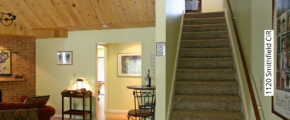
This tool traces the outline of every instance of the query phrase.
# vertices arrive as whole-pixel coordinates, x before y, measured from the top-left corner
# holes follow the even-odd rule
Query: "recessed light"
[[[106,24],[103,25],[104,28],[108,28],[110,26]]]

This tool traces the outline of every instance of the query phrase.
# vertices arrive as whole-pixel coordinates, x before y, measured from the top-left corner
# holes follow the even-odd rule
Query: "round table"
[[[147,87],[146,85],[130,85],[132,86],[127,86],[128,89],[139,90],[155,90],[156,88],[156,86]]]

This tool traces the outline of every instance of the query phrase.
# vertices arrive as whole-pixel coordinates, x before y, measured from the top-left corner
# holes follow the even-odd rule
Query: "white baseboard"
[[[109,109],[108,112],[111,113],[128,113],[128,110],[113,110]]]
[[[83,118],[79,116],[75,116],[73,115],[71,120],[79,119],[83,119]],[[62,118],[62,115],[55,115],[52,117],[57,118]],[[69,115],[64,115],[64,118],[69,118]],[[97,120],[93,118],[92,120]]]
[[[55,115],[52,117],[60,118],[63,116],[61,115]],[[69,118],[69,115],[64,115],[64,118]]]

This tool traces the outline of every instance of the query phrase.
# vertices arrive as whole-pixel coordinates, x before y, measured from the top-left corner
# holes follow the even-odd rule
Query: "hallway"
[[[104,97],[101,97],[98,106],[99,104],[98,111],[98,120],[127,120],[127,113],[106,113],[102,112],[104,111]]]

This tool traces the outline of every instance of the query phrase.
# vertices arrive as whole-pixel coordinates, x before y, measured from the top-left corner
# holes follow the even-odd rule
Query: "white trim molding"
[[[128,113],[129,110],[113,110],[109,109],[108,112],[111,113]]]
[[[233,38],[232,34],[230,30],[230,25],[229,21],[227,8],[224,8],[226,21],[227,23],[228,31],[231,44],[231,45],[233,52],[232,52],[234,60],[234,64],[237,72],[237,80],[239,83],[240,88],[241,88],[239,92],[241,93],[242,101],[243,103],[245,116],[246,120],[249,120],[248,112],[245,110],[248,110],[246,104],[245,95],[241,79],[241,75],[239,70],[239,66],[236,64],[238,63],[237,58],[236,52],[234,47],[235,47],[234,45]]]
[[[72,115],[72,119],[69,120],[79,120],[84,119],[80,116]],[[62,118],[62,115],[55,115],[53,116],[51,117],[53,118]],[[64,118],[69,118],[69,115],[64,115]],[[97,120],[93,118],[92,120]]]
[[[175,63],[173,75],[173,79],[171,87],[171,91],[169,92],[171,92],[170,96],[171,94],[169,101],[169,105],[167,111],[167,118],[165,119],[170,120],[170,114],[172,110],[172,102],[174,94],[174,87],[176,80],[176,70],[178,65],[179,51],[180,47],[180,43],[182,35],[183,23],[185,11],[183,10],[181,18],[180,28],[179,37],[177,45],[176,57],[175,58]]]

